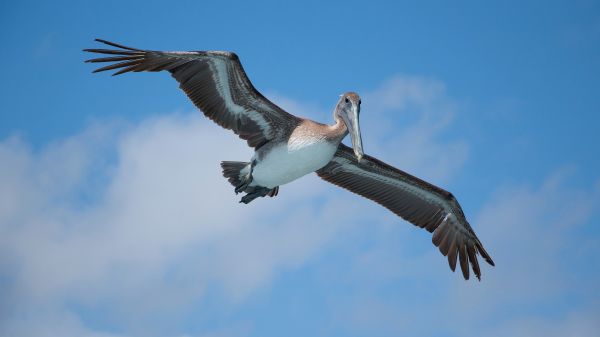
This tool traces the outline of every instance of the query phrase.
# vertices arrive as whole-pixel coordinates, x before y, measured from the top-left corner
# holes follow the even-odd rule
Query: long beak
[[[364,154],[362,144],[362,140],[360,131],[359,118],[359,106],[354,106],[351,111],[349,115],[343,114],[343,119],[349,132],[351,136],[352,145],[355,154],[359,162],[361,160]]]

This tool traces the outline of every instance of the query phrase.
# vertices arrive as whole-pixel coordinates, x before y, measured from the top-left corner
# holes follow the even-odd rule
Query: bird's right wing
[[[481,272],[476,255],[480,254],[489,264],[494,265],[492,260],[468,223],[458,202],[451,193],[380,161],[366,154],[359,163],[354,154],[353,150],[344,144],[340,144],[336,153],[331,161],[323,168],[317,171],[318,176],[325,180],[376,202],[385,207],[397,215],[415,225],[433,232],[432,240],[443,255],[448,257],[450,267],[454,272],[458,256],[464,278],[469,279],[469,261],[477,278],[480,279]]]
[[[249,146],[257,148],[286,132],[291,132],[300,119],[288,113],[267,99],[256,90],[248,78],[238,58],[234,53],[214,51],[170,52],[142,50],[124,46],[99,39],[95,40],[120,49],[84,49],[88,52],[112,55],[112,56],[92,59],[85,61],[94,63],[101,62],[111,62],[108,66],[97,69],[93,72],[119,69],[114,75],[131,72],[168,70],[179,83],[181,88],[198,108],[208,117],[221,126],[234,132],[241,138],[247,141]]]

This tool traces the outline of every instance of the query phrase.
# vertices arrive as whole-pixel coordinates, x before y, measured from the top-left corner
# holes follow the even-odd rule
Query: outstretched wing
[[[433,232],[433,242],[444,256],[448,257],[450,267],[454,272],[458,256],[464,278],[469,279],[469,261],[476,276],[480,280],[481,273],[477,258],[478,253],[493,267],[494,263],[468,223],[460,206],[455,198],[451,193],[380,161],[366,154],[359,163],[350,148],[341,143],[334,157],[324,168],[316,171],[320,178],[374,201],[387,208],[399,216],[415,225]]]
[[[143,50],[128,47],[99,39],[95,40],[120,49],[83,49],[87,52],[112,55],[111,56],[86,60],[91,63],[104,62],[112,63],[93,72],[119,69],[114,75],[122,74],[127,72],[156,71],[167,70],[179,83],[181,88],[198,108],[208,117],[221,126],[234,132],[241,138],[247,141],[249,146],[258,148],[270,140],[281,136],[286,132],[291,132],[300,119],[288,113],[267,99],[256,90],[248,78],[236,54],[228,52],[212,51],[170,52]]]

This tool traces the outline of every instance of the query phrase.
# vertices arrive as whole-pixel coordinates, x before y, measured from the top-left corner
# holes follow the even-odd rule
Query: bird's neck
[[[334,138],[340,142],[349,132],[345,124],[342,119],[336,116],[335,117],[335,124],[330,126],[330,127],[332,131],[331,134],[333,139]]]

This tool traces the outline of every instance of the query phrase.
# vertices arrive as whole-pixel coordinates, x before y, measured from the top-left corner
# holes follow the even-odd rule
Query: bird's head
[[[353,150],[359,162],[361,160],[364,154],[362,146],[362,142],[360,130],[359,120],[361,100],[358,94],[352,92],[348,92],[341,95],[335,110],[335,118],[342,120],[351,136]]]

